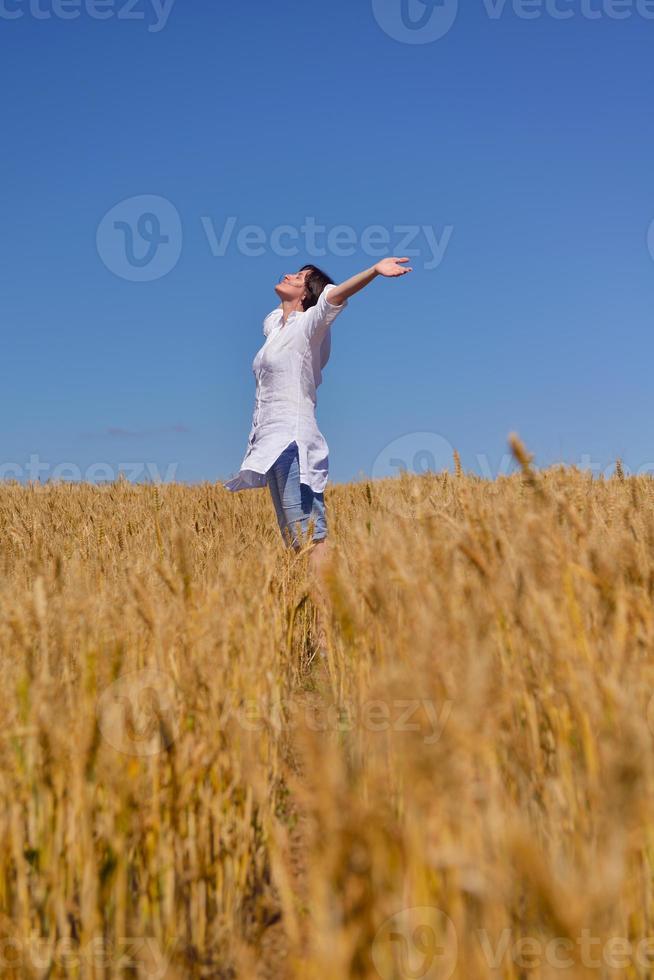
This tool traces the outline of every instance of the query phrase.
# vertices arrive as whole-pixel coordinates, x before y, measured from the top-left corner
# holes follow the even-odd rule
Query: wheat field
[[[308,557],[284,550],[267,492],[231,494],[220,485],[0,484],[1,797],[0,802],[0,976],[11,978],[203,977],[284,980],[654,977],[654,845],[652,744],[654,729],[654,479],[617,473],[606,480],[564,465],[538,470],[517,438],[511,439],[519,471],[492,481],[455,471],[328,486],[326,493],[332,552],[327,658],[315,656],[316,614],[308,592]]]

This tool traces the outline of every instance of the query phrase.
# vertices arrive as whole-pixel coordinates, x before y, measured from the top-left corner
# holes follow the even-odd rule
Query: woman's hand
[[[371,282],[379,275],[387,277],[398,277],[414,270],[410,267],[404,267],[399,263],[404,263],[409,261],[408,257],[389,257],[382,260],[375,265],[352,277],[339,285],[334,285],[330,292],[328,302],[333,305],[340,305]]]
[[[400,263],[409,261],[409,257],[387,257],[376,264],[374,268],[376,273],[383,276],[392,277],[400,276],[412,271],[411,267],[403,268]]]

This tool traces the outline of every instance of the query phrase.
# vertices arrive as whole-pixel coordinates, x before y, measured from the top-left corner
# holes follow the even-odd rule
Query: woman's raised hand
[[[376,264],[374,268],[377,273],[384,276],[393,277],[400,276],[412,271],[412,267],[403,267],[399,264],[410,261],[408,257],[387,257]]]

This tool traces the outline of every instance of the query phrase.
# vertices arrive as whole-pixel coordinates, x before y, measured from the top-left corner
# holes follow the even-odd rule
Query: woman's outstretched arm
[[[348,279],[330,290],[329,303],[339,305],[351,296],[358,292],[380,275],[390,277],[401,276],[414,270],[410,267],[403,267],[399,264],[409,261],[408,257],[389,257],[383,259],[372,267]]]

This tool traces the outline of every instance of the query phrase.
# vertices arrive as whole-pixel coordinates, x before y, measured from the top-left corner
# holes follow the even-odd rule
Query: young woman
[[[322,380],[322,372],[329,358],[331,343],[330,327],[336,318],[348,304],[348,299],[379,276],[398,278],[413,270],[402,265],[408,258],[389,257],[338,285],[315,265],[305,265],[299,272],[283,275],[275,288],[281,304],[263,320],[264,344],[255,356],[252,367],[256,383],[255,406],[247,450],[238,474],[223,485],[233,491],[269,486],[280,530],[285,543],[299,552],[308,543],[312,570],[318,580],[327,556],[327,521],[323,493],[328,479],[328,446],[318,427],[315,416],[316,391]],[[311,540],[305,541],[311,527]]]

